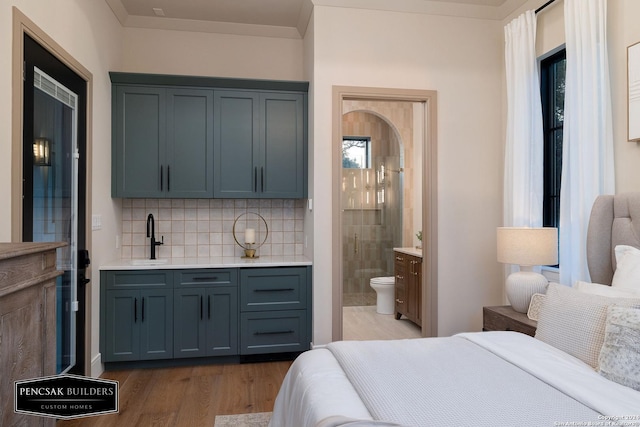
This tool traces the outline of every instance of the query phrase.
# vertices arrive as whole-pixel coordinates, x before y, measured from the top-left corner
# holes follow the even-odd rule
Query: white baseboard
[[[101,353],[99,353],[91,359],[91,376],[96,378],[101,376],[100,375],[104,372],[104,368],[103,365],[101,361]]]

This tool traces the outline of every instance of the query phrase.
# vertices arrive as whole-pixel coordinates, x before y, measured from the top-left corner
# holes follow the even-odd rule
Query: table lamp
[[[497,258],[498,262],[509,264],[516,264],[520,266],[520,271],[510,274],[506,281],[506,293],[509,301],[515,311],[523,313],[527,312],[532,295],[536,293],[545,293],[548,281],[543,275],[533,271],[533,266],[542,265],[555,265],[558,261],[558,233],[557,228],[547,227],[497,227]]]

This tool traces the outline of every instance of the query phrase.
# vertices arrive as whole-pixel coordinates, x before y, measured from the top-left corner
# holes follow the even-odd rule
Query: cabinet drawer
[[[106,289],[120,289],[143,288],[150,288],[152,287],[163,288],[171,287],[172,284],[173,272],[168,270],[141,270],[137,271],[106,271],[106,282],[102,286],[106,285]]]
[[[199,270],[179,270],[175,272],[175,283],[179,286],[194,286],[199,287],[209,285],[233,285],[237,284],[237,269],[201,269]]]
[[[307,330],[307,310],[286,310],[284,311],[251,312],[241,313],[241,354],[258,354],[282,352],[295,352],[309,350],[310,342]]]
[[[248,268],[240,271],[241,311],[307,309],[307,268],[290,267],[292,268]]]

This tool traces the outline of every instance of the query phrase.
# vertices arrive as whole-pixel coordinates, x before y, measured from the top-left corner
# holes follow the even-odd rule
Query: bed
[[[593,205],[587,240],[587,257],[592,283],[579,282],[572,287],[551,283],[539,313],[538,327],[535,338],[515,332],[475,332],[446,337],[383,341],[339,341],[303,353],[293,363],[284,380],[274,405],[270,427],[405,426],[551,426],[569,425],[616,426],[640,426],[640,249],[640,193],[627,193],[614,196],[600,196]]]

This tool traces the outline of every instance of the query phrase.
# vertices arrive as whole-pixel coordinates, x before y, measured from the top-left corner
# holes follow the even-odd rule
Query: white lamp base
[[[507,278],[506,283],[506,291],[507,297],[514,310],[521,313],[526,313],[529,307],[532,295],[536,293],[544,294],[548,285],[548,280],[541,274],[531,271],[521,271],[510,274]]]

